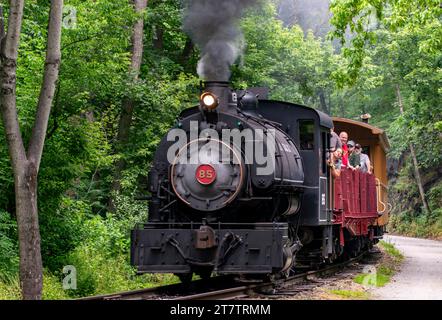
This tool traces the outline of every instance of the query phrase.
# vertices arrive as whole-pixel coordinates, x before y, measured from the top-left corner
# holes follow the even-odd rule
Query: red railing
[[[343,168],[341,171],[340,177],[334,178],[334,211],[344,211],[346,214],[364,216],[368,215],[371,216],[377,216],[376,179],[374,175],[354,170]]]
[[[377,207],[377,200],[376,179],[374,175],[354,170],[343,168],[339,177],[333,179],[333,205],[334,221],[346,227],[352,233],[358,235],[368,233],[368,225],[372,224],[378,216]]]

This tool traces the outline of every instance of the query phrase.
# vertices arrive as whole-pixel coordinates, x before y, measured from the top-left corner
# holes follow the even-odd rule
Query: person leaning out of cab
[[[337,148],[334,152],[332,152],[329,160],[328,161],[328,165],[330,166],[331,170],[330,170],[333,177],[339,177],[341,172],[342,162],[342,156],[343,152],[341,148]]]

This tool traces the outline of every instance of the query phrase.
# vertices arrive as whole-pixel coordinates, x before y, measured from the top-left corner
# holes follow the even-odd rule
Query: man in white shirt
[[[367,154],[362,153],[362,149],[360,144],[358,142],[355,146],[355,152],[360,155],[360,166],[359,170],[360,170],[363,172],[368,172],[370,175],[371,173],[371,163],[369,158]]]

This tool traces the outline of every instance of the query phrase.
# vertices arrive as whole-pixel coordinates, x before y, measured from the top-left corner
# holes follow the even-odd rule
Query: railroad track
[[[234,286],[235,281],[233,276],[219,276],[206,279],[202,279],[193,281],[187,284],[181,283],[136,290],[122,292],[111,294],[100,295],[81,298],[77,300],[148,300],[177,299],[183,296],[196,294],[211,290],[215,292]]]
[[[360,260],[367,252],[361,253],[361,255],[338,264],[334,264],[318,270],[313,270],[297,274],[284,279],[268,281],[248,283],[240,282],[233,276],[218,276],[203,280],[204,279],[197,280],[187,284],[180,283],[150,288],[103,295],[92,296],[78,299],[79,300],[173,300],[229,300],[245,298],[258,294],[285,294],[287,288],[299,285],[304,282],[310,277],[333,274],[347,266]],[[289,289],[290,294],[294,292],[294,289]]]

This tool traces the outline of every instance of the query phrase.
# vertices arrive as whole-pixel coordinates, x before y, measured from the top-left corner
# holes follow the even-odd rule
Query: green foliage
[[[409,212],[404,212],[400,214],[395,215],[391,215],[389,227],[392,231],[405,235],[415,237],[429,238],[438,239],[442,239],[442,211],[440,208],[433,211],[431,215],[420,215],[416,216]]]
[[[301,28],[296,25],[290,28],[284,27],[281,21],[277,19],[275,8],[271,3],[266,2],[261,8],[252,10],[242,22],[242,26],[245,36],[245,52],[239,64],[233,70],[233,81],[236,86],[244,87],[261,86],[269,87],[271,99],[290,101],[317,107],[328,113],[328,105],[321,104],[319,95],[323,94],[325,100],[328,92],[332,91],[334,87],[332,74],[339,62],[339,57],[333,54],[332,44],[322,42],[320,38],[315,38],[310,31],[305,37]]]
[[[170,127],[174,125],[177,117],[180,111],[197,103],[195,99],[198,95],[195,90],[197,87],[197,78],[191,75],[187,75],[183,73],[179,74],[177,78],[173,79],[162,70],[153,78],[146,79],[135,87],[132,97],[136,97],[137,107],[134,113],[133,125],[131,132],[131,141],[124,148],[121,154],[117,154],[114,159],[124,158],[126,162],[126,166],[121,180],[122,190],[124,194],[133,196],[138,190],[140,178],[147,176],[151,159],[152,161],[153,154],[160,140]]]
[[[358,275],[353,279],[355,283],[362,284],[372,286],[381,287],[385,286],[390,280],[394,273],[394,270],[382,266],[378,268],[377,268],[375,277],[370,274],[360,274]]]
[[[391,279],[391,278],[396,272],[401,262],[403,261],[404,257],[401,252],[390,243],[384,241],[380,241],[379,246],[383,248],[383,250],[387,256],[383,258],[383,261],[380,265],[376,266],[376,274],[369,273],[371,274],[362,273],[364,274],[358,274],[353,280],[357,283],[370,286],[382,287],[386,285]]]
[[[335,289],[337,290],[329,290],[329,292],[333,294],[342,298],[354,300],[365,300],[369,298],[369,294],[368,293],[363,291],[343,290],[339,290]]]
[[[71,265],[75,266],[78,276],[77,281],[77,290],[69,290],[68,294],[71,296],[82,296],[120,291],[151,286],[164,282],[177,281],[172,275],[154,276],[136,277],[134,268],[129,265],[129,233],[136,223],[139,223],[146,218],[138,215],[144,211],[138,210],[134,213],[129,210],[122,215],[113,216],[109,214],[106,218],[96,216],[82,221],[82,231],[84,234],[82,241],[74,250],[70,251],[64,262],[67,265]],[[122,198],[117,201],[117,209],[125,209],[127,204]]]
[[[379,244],[385,251],[385,252],[397,262],[401,262],[404,258],[404,257],[400,251],[392,244],[385,241],[380,241]],[[392,275],[392,274],[389,268],[385,267],[385,271],[384,273],[388,275]]]
[[[76,248],[70,255],[67,260],[71,265],[75,266],[78,274],[77,281],[77,290],[71,290],[70,293],[79,296],[85,296],[103,292],[117,292],[127,288],[127,284],[130,283],[128,276],[134,273],[127,264],[124,256],[111,257],[109,258],[104,254],[104,250],[97,249],[93,243],[91,248],[86,245],[82,245]]]
[[[0,280],[7,280],[18,272],[18,253],[17,234],[17,230],[16,223],[7,212],[0,210]]]
[[[440,17],[440,4],[438,0],[337,0],[331,2],[330,9],[333,15],[331,21],[334,29],[329,36],[340,39],[344,46],[349,39],[350,45],[343,48],[343,56],[349,60],[348,68],[343,78],[344,82],[353,83],[358,74],[368,50],[376,43],[377,37],[376,32],[380,26],[392,32],[402,31],[411,33],[425,29],[428,38],[418,40],[418,48],[419,52],[433,53],[440,53],[441,45],[442,31]],[[351,38],[347,35],[348,30],[351,34]]]
[[[442,181],[439,182],[439,183],[432,187],[428,193],[428,203],[430,208],[433,212],[434,215],[437,215],[437,211],[442,211]]]
[[[8,280],[0,279],[0,300],[17,300],[21,299],[21,293],[19,281],[18,276],[13,277],[15,278],[11,278]]]
[[[331,33],[331,37],[337,38],[341,40],[341,44],[345,46],[347,33],[348,29],[352,36],[351,41],[351,46],[343,47],[342,51],[344,58],[348,59],[347,69],[339,76],[339,85],[346,83],[354,84],[360,70],[364,64],[365,52],[364,50],[366,46],[374,43],[374,36],[371,30],[373,29],[377,19],[382,19],[382,0],[339,0],[337,1],[332,1],[330,5],[330,9],[333,14],[331,20],[331,24],[336,28]]]
[[[426,193],[427,200],[432,214],[423,214],[421,207],[422,206],[416,184],[413,178],[413,170],[411,164],[411,160],[408,160],[400,172],[394,184],[391,188],[390,194],[390,198],[395,205],[393,209],[393,213],[390,218],[389,229],[394,232],[410,236],[441,239],[442,237],[442,181],[437,179],[438,171],[432,171],[423,177],[429,180],[434,179],[438,182],[430,187]]]
[[[45,272],[43,276],[43,290],[42,299],[45,300],[65,300],[69,298],[66,291],[62,288],[62,283],[59,278],[52,274],[48,272]]]
[[[140,183],[146,176],[155,146],[183,108],[195,103],[197,81],[194,75],[184,73],[185,67],[180,55],[187,39],[180,29],[179,1],[150,2],[146,17],[144,61],[140,79],[136,81],[129,75],[131,26],[136,18],[132,6],[125,0],[110,1],[104,0],[93,1],[67,0],[65,6],[76,10],[76,23],[70,28],[62,28],[62,63],[39,174],[39,215],[43,261],[46,268],[44,298],[66,298],[66,293],[61,289],[62,267],[71,263],[76,263],[83,272],[80,278],[80,290],[73,296],[90,293],[152,285],[161,281],[174,281],[172,277],[134,277],[134,269],[128,265],[129,231],[138,223],[146,220],[147,206],[133,199],[139,191]],[[35,0],[26,2],[17,75],[17,101],[22,132],[26,143],[32,128],[44,61],[49,3]],[[0,125],[0,268],[0,276],[13,280],[18,271],[17,235],[14,221],[10,213],[14,211],[13,179],[2,125]],[[124,98],[132,98],[137,105],[131,134],[131,141],[121,153],[116,153],[114,145],[121,103]],[[125,157],[128,164],[123,174],[123,192],[115,197],[116,213],[108,214],[107,207],[115,160]],[[163,51],[156,49],[150,39],[159,23],[164,31]],[[186,64],[192,67],[196,62],[190,57]],[[16,282],[8,280],[12,289]],[[6,296],[15,297],[10,291]],[[95,282],[87,282],[93,278]]]
[[[96,247],[95,243],[85,244],[78,247],[72,252],[67,261],[76,267],[77,275],[77,290],[69,290],[68,294],[72,297],[77,297],[117,292],[161,285],[161,284],[176,283],[178,278],[170,274],[155,275],[137,276],[133,267],[128,264],[128,255],[119,254],[114,256],[106,254],[106,251],[101,248]]]
[[[66,292],[62,287],[62,282],[55,276],[49,272],[45,271],[43,275],[43,287],[42,300],[51,300],[70,299]],[[18,275],[16,275],[6,280],[0,279],[0,300],[16,300],[21,299],[21,293]]]

